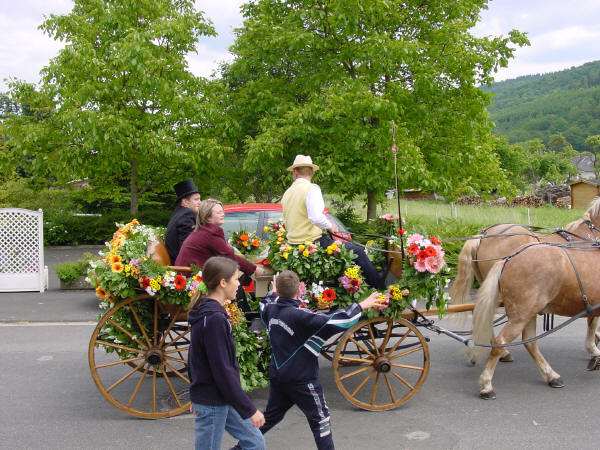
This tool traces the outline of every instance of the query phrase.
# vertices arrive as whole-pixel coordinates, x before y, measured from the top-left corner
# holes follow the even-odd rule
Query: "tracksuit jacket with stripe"
[[[356,302],[345,309],[337,311],[331,314],[325,314],[299,308],[300,301],[284,298],[277,298],[273,293],[261,300],[260,309],[261,318],[267,329],[272,350],[272,354],[270,366],[270,380],[282,383],[294,383],[318,380],[318,356],[324,343],[331,337],[351,327],[361,319],[362,309]]]

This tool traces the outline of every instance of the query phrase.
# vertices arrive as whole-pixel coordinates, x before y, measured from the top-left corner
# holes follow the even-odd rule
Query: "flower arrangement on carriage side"
[[[245,230],[241,230],[233,233],[228,242],[244,256],[250,259],[255,259],[259,257],[264,250],[264,243],[257,237],[256,233],[249,232]]]
[[[362,298],[369,293],[359,268],[354,263],[355,254],[340,242],[335,241],[324,249],[318,243],[308,242],[303,244],[293,245],[287,243],[285,239],[285,227],[281,222],[265,227],[264,231],[269,233],[269,249],[268,262],[276,272],[287,269],[295,271],[307,287],[304,299],[308,301],[309,307],[316,309],[329,309],[339,306],[345,306]]]
[[[146,295],[159,301],[165,315],[172,314],[185,313],[193,297],[207,292],[200,270],[195,270],[187,277],[164,266],[154,254],[154,248],[163,234],[159,228],[142,225],[135,219],[125,225],[119,225],[111,241],[106,243],[106,249],[99,253],[102,259],[90,262],[88,273],[88,280],[96,289],[96,294],[101,301],[99,306],[104,312],[123,300],[141,295]],[[249,390],[267,385],[267,379],[264,371],[256,373],[257,365],[265,365],[260,359],[260,351],[266,344],[255,334],[249,331],[243,312],[233,303],[229,303],[225,308],[229,316],[241,363],[242,386]],[[137,349],[144,339],[143,330],[152,330],[153,302],[141,301],[136,304],[137,319],[130,309],[121,309],[113,319],[114,324],[106,324],[101,333],[100,339],[126,347]],[[115,352],[122,359],[131,358],[132,353],[121,348],[105,347],[107,353]]]
[[[435,306],[438,310],[438,314],[441,318],[445,314],[449,298],[446,288],[450,280],[445,260],[445,253],[443,249],[441,240],[435,236],[425,236],[418,233],[408,234],[403,228],[397,230],[396,235],[390,238],[390,243],[404,247],[406,253],[403,262],[402,278],[390,287],[396,286],[398,290],[392,293],[390,305],[394,306],[394,298],[398,299],[403,298],[406,304],[419,300],[424,300],[427,309]]]

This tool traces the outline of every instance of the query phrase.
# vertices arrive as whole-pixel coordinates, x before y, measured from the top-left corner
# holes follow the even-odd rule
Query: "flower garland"
[[[96,287],[96,294],[101,301],[100,308],[105,311],[121,300],[145,293],[157,299],[162,303],[177,305],[187,309],[192,297],[206,293],[206,288],[200,270],[188,277],[167,268],[156,260],[152,250],[162,234],[160,229],[142,225],[135,219],[127,224],[119,226],[105,250],[100,252],[102,259],[90,262],[87,280]],[[240,368],[242,386],[247,390],[264,387],[268,384],[267,374],[269,353],[264,337],[249,330],[244,314],[233,302],[225,306],[232,327]],[[133,316],[129,311],[122,309],[112,319],[129,333],[125,333],[117,327],[107,324],[101,332],[101,339],[133,348],[138,348],[138,342],[143,342],[143,336]],[[152,302],[139,302],[137,309],[139,319],[147,329],[152,329]],[[106,351],[110,353],[114,352],[124,359],[132,356],[126,351],[105,346]]]

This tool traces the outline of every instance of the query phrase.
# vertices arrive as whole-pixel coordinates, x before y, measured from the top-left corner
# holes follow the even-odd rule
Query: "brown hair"
[[[294,298],[298,291],[300,281],[298,276],[295,272],[288,270],[284,270],[277,276],[275,281],[277,293],[282,297],[287,298]]]
[[[213,208],[217,205],[223,206],[221,202],[215,199],[210,198],[200,202],[200,203],[197,215],[196,226],[196,231],[202,226],[208,223],[208,219],[211,217]]]
[[[202,277],[209,294],[219,286],[221,280],[230,280],[235,275],[238,270],[238,263],[231,259],[220,256],[216,256],[210,258],[206,261],[202,270]],[[191,300],[189,308],[193,308],[200,296],[200,294],[198,294]]]

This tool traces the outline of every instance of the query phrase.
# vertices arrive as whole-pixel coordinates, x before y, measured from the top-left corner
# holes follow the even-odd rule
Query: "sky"
[[[490,0],[488,9],[482,12],[482,19],[472,32],[479,36],[504,34],[515,28],[528,33],[532,46],[517,50],[516,55],[507,68],[501,69],[496,76],[497,80],[513,78],[523,75],[556,71],[600,59],[600,0]],[[61,43],[54,41],[37,29],[45,15],[67,13],[72,5],[72,0],[0,0],[0,28],[2,35],[0,42],[0,92],[6,90],[6,79],[11,77],[32,82],[39,82],[39,72],[61,48]],[[219,36],[202,38],[197,47],[197,53],[188,55],[189,69],[197,75],[211,76],[220,62],[231,60],[228,48],[234,41],[233,30],[243,24],[239,8],[243,0],[196,0],[196,5],[213,23]]]

